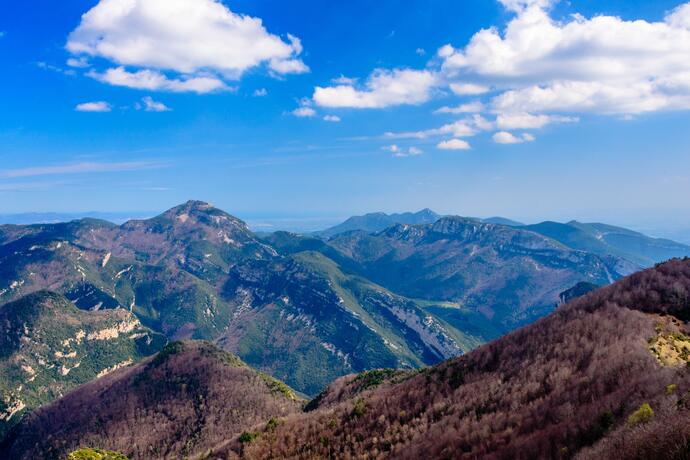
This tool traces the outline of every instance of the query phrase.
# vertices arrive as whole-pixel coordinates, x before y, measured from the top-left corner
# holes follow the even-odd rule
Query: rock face
[[[157,355],[129,368],[119,370],[79,388],[57,401],[36,411],[25,419],[5,442],[0,453],[1,458],[24,459],[61,459],[79,447],[90,446],[117,451],[132,459],[179,458],[203,454],[213,445],[239,435],[255,426],[264,428],[267,424],[299,411],[303,402],[289,387],[270,377],[252,370],[236,357],[206,342],[172,342]]]
[[[218,446],[208,458],[358,458],[362,456],[385,459],[447,458],[468,459],[483,458],[686,459],[690,440],[690,304],[690,259],[673,261],[629,277],[562,306],[550,316],[458,358],[418,372],[373,371],[340,379],[308,406],[309,412],[291,418],[272,431],[260,431],[250,444],[237,438]]]
[[[48,292],[38,292],[3,306],[0,311],[0,438],[28,412],[61,396],[77,386],[141,359],[159,350],[165,343],[164,337],[144,327],[132,313],[122,309],[93,312],[79,310],[63,296]]]

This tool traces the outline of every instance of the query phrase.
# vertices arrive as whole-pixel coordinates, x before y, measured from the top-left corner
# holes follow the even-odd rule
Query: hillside
[[[632,276],[561,307],[550,316],[458,358],[413,374],[370,373],[337,381],[303,414],[290,416],[274,430],[259,429],[251,443],[234,438],[216,446],[210,458],[354,458],[365,454],[371,458],[448,458],[519,459],[554,458],[685,459],[690,445],[690,329],[686,322],[690,317],[690,259],[676,260]]]
[[[469,350],[488,340],[490,332],[480,329],[480,325],[469,327],[459,322],[455,326],[429,311],[434,302],[422,303],[396,295],[362,278],[344,273],[339,265],[319,253],[306,251],[272,262],[251,262],[233,267],[222,295],[240,307],[236,309],[231,323],[217,341],[224,348],[235,351],[249,364],[281,379],[308,395],[315,395],[326,385],[339,376],[378,367],[398,367],[411,368],[435,363]],[[463,311],[457,307],[458,315]]]
[[[430,212],[390,217],[434,222],[413,226],[398,224],[375,233],[357,231],[342,233],[328,240],[280,232],[260,239],[240,220],[202,201],[189,201],[151,219],[130,221],[118,226],[95,218],[58,224],[0,226],[0,304],[43,289],[61,293],[83,311],[128,310],[145,326],[171,340],[198,339],[215,341],[255,368],[275,375],[302,393],[313,396],[339,376],[381,367],[415,368],[453,357],[553,311],[560,293],[582,282],[604,285],[638,268],[620,258],[574,250],[533,232],[461,218],[440,218]]]
[[[0,440],[9,428],[18,422],[24,414],[58,398],[77,386],[156,352],[166,343],[164,338],[141,325],[134,315],[121,309],[92,312],[79,310],[63,296],[48,292],[39,292],[0,307]]]
[[[175,458],[203,453],[220,440],[240,435],[246,427],[271,425],[277,419],[299,411],[302,403],[293,391],[280,382],[249,368],[235,356],[222,351],[206,342],[172,342],[157,355],[129,368],[122,369],[81,387],[54,403],[38,410],[24,420],[0,449],[0,457],[16,459],[62,459],[77,448],[90,446],[120,452],[132,459]]]
[[[448,217],[429,225],[398,225],[377,233],[353,232],[338,235],[327,242],[329,246],[336,249],[341,255],[354,261],[360,274],[396,293],[413,298],[444,300],[458,303],[484,315],[496,327],[505,332],[549,313],[557,302],[559,293],[583,281],[603,285],[636,271],[635,265],[614,256],[600,256],[572,249],[536,233],[501,225],[489,224],[468,218]]]
[[[573,221],[566,223],[551,222],[547,221],[538,224],[520,227],[544,235],[572,248],[600,255],[612,255],[623,258],[644,267],[648,267],[675,257],[683,257],[690,256],[690,247],[670,240],[653,238],[627,229],[604,224],[594,223],[589,224]]]
[[[0,227],[0,288],[0,300],[11,300],[43,288],[61,292],[83,311],[101,311],[120,307],[134,313],[144,325],[172,339],[213,339],[254,367],[278,376],[303,393],[314,395],[338,376],[378,367],[416,367],[435,363],[468,350],[497,335],[493,329],[473,324],[461,310],[456,310],[457,321],[441,320],[427,301],[422,308],[415,301],[397,296],[365,280],[346,276],[336,262],[303,254],[293,254],[256,237],[243,222],[203,202],[190,201],[149,220],[131,221],[120,226],[92,219],[60,224]]]

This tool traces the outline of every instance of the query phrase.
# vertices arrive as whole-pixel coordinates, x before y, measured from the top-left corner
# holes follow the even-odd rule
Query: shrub
[[[250,443],[256,439],[259,435],[258,433],[250,432],[244,432],[240,435],[239,439],[240,443],[244,444],[246,443]]]
[[[354,418],[362,417],[365,414],[366,410],[366,406],[365,402],[363,398],[358,398],[355,402],[352,410],[351,415]]]
[[[270,419],[269,419],[266,425],[266,431],[273,431],[279,426],[281,422],[277,419],[276,418],[272,418]]]
[[[654,416],[654,411],[648,403],[643,403],[637,410],[630,415],[627,421],[629,426],[634,426],[650,421]]]

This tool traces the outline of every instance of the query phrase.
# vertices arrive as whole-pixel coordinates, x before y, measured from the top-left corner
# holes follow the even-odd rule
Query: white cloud
[[[331,122],[336,122],[336,123],[341,121],[341,119],[339,116],[333,115],[325,115],[323,118],[324,121]]]
[[[498,113],[549,112],[620,114],[632,114],[665,110],[690,109],[690,3],[683,4],[660,21],[653,22],[644,20],[627,21],[617,17],[602,15],[587,18],[575,14],[569,20],[557,21],[550,17],[549,10],[554,0],[500,0],[505,7],[516,14],[503,31],[493,28],[482,30],[475,34],[465,48],[458,49],[448,46],[439,51],[445,76],[450,79],[461,78],[472,83],[494,87],[502,92],[493,101],[493,109]]]
[[[552,115],[546,115],[542,114],[538,115],[534,115],[527,113],[507,113],[505,114],[499,114],[496,120],[496,124],[498,128],[506,130],[525,129],[539,129],[549,124],[556,123],[565,123],[576,122],[579,120],[574,117],[567,117]]]
[[[422,56],[426,55],[426,50],[425,50],[422,48],[417,48],[415,52],[417,55]]]
[[[68,58],[66,62],[68,66],[78,68],[86,68],[90,66],[90,65],[87,58],[82,56],[83,57],[75,58]]]
[[[527,142],[531,142],[537,139],[533,135],[526,133],[519,137],[509,132],[504,131],[500,131],[493,135],[493,141],[499,144],[517,144]]]
[[[89,102],[78,104],[75,108],[76,111],[83,112],[110,112],[111,108],[110,104],[104,101],[98,101],[94,102]]]
[[[633,114],[685,107],[690,109],[690,75],[687,75],[688,81],[684,90],[682,86],[674,86],[677,91],[675,95],[660,93],[658,85],[650,81],[632,82],[628,84],[611,84],[593,81],[589,82],[570,81],[556,82],[543,86],[533,86],[526,88],[508,91],[496,97],[493,102],[494,110],[508,112],[526,110],[533,110],[550,112],[561,111],[584,113],[623,114]],[[682,74],[676,77],[683,78]]]
[[[122,86],[137,89],[159,91],[182,92],[194,92],[200,94],[208,93],[216,91],[231,90],[223,81],[215,77],[203,76],[189,77],[191,76],[185,76],[180,79],[170,79],[160,72],[146,69],[133,72],[129,72],[123,67],[107,69],[103,74],[92,71],[86,74],[100,81],[116,86]]]
[[[58,165],[41,166],[6,170],[0,171],[0,177],[9,178],[13,178],[30,177],[52,175],[71,174],[94,173],[128,171],[143,170],[163,168],[167,164],[154,162],[135,161],[133,162],[115,162],[111,163],[99,162],[87,162]]]
[[[332,79],[331,81],[337,85],[354,85],[357,83],[358,79],[356,78],[352,78],[341,75],[342,76]]]
[[[489,92],[490,88],[486,86],[477,84],[467,83],[452,83],[449,85],[452,92],[457,95],[480,95]]]
[[[455,138],[453,139],[447,140],[440,142],[437,146],[438,149],[445,150],[467,150],[472,149],[470,145],[467,141],[460,139]]]
[[[34,64],[41,69],[54,72],[59,73],[70,76],[76,75],[75,71],[71,69],[65,69],[61,67],[50,64],[42,61],[39,61]]]
[[[304,106],[296,109],[292,111],[292,114],[297,117],[304,118],[308,118],[313,117],[316,115],[316,111],[312,108],[310,107]]]
[[[479,101],[472,102],[461,104],[454,107],[450,107],[446,106],[440,108],[435,111],[435,113],[448,114],[456,114],[475,113],[479,113],[485,110],[485,107],[483,103]]]
[[[455,137],[470,137],[475,135],[482,131],[493,130],[493,123],[487,120],[480,115],[475,115],[472,117],[468,118],[443,125],[439,128],[408,132],[391,132],[385,133],[385,137],[395,139],[415,138],[422,139],[432,137],[449,135]]]
[[[253,96],[256,97],[263,97],[268,95],[268,91],[264,88],[259,88],[261,89],[257,89],[253,92]]]
[[[393,106],[409,104],[414,105],[424,103],[430,99],[432,89],[437,83],[437,78],[435,74],[426,70],[397,69],[393,70],[378,69],[373,72],[362,88],[357,88],[352,84],[341,84],[329,87],[316,87],[314,92],[313,99],[316,104],[323,107],[340,108],[383,108]]]
[[[417,156],[423,154],[423,150],[419,149],[418,147],[412,146],[408,148],[400,147],[395,144],[391,145],[385,146],[381,148],[392,153],[394,157],[403,158],[401,157]]]
[[[666,22],[675,28],[681,28],[690,29],[690,3],[686,3],[678,7],[673,11],[666,18]]]
[[[154,101],[150,96],[146,96],[142,99],[143,105],[143,109],[148,112],[164,112],[173,110],[161,102]]]
[[[545,9],[551,7],[556,0],[498,0],[506,9],[517,12],[522,12],[530,8],[535,8]]]
[[[268,32],[260,19],[234,13],[218,0],[100,0],[97,5],[83,15],[80,25],[69,35],[67,49],[78,59],[86,56],[101,57],[116,63],[123,72],[126,65],[136,69],[131,75],[138,75],[142,72],[163,76],[162,72],[173,72],[177,74],[168,81],[187,83],[182,85],[171,85],[178,89],[170,89],[170,85],[160,85],[154,89],[202,92],[197,85],[219,89],[226,85],[219,80],[238,79],[247,70],[264,65],[272,72],[279,74],[305,73],[310,69],[298,58],[302,51],[302,44],[298,38],[288,34],[286,41]]]

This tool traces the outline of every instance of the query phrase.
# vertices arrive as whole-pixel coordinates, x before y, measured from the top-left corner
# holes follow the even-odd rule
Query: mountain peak
[[[206,211],[214,208],[212,204],[203,201],[197,200],[188,200],[188,201],[180,205],[174,207],[167,211],[166,213],[179,214],[196,211]]]
[[[249,231],[246,223],[239,219],[218,208],[214,207],[211,203],[198,200],[190,200],[186,202],[170,209],[165,212],[160,216],[169,220],[176,224],[190,224],[200,222],[214,226],[224,226],[228,224],[234,227],[238,227],[245,231]]]

